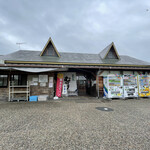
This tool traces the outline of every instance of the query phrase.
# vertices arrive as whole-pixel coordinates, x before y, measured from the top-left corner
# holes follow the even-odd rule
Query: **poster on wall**
[[[38,86],[38,80],[39,82],[38,75],[28,75],[28,79],[27,79],[29,83],[29,85],[34,86]]]
[[[49,88],[52,88],[53,87],[53,83],[49,83]]]
[[[38,82],[33,82],[34,87],[35,86],[38,86]]]
[[[53,77],[49,77],[49,88],[52,88],[53,86]]]
[[[32,79],[33,82],[38,82],[38,78],[34,77]]]
[[[48,82],[48,75],[39,75],[39,82]]]
[[[53,82],[53,77],[49,77],[49,82]]]
[[[65,73],[64,74],[64,80],[63,78],[64,84],[68,85],[67,86],[67,89],[68,95],[77,95],[77,88],[76,73],[74,72],[67,72]]]
[[[42,87],[46,87],[46,83],[45,82],[41,82],[40,85]]]
[[[56,95],[57,97],[61,97],[62,92],[63,78],[63,74],[62,73],[58,73],[57,75],[57,79],[56,90]]]

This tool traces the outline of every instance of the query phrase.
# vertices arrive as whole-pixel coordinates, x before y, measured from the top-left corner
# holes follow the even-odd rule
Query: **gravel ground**
[[[66,100],[46,102],[40,102],[36,103],[32,102],[0,102],[0,149],[5,150],[60,150],[58,149],[65,150],[116,150],[150,150],[150,99],[132,100],[114,100],[110,102],[102,102],[98,100],[84,100]],[[103,111],[103,107],[107,107],[109,111]]]

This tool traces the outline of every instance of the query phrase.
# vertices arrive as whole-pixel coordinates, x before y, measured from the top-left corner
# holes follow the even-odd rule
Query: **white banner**
[[[64,79],[63,83],[67,85],[67,91],[70,92],[68,91],[73,92],[77,90],[77,84],[76,77],[76,73],[74,72],[67,72],[65,73],[64,74],[64,78],[62,79]]]

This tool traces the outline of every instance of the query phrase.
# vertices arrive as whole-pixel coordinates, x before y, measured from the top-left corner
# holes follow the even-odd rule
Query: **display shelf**
[[[14,85],[14,83],[13,82],[9,82],[9,101],[28,101],[30,94],[30,88],[27,80],[27,85]],[[22,94],[22,97],[18,97],[17,94]]]
[[[10,86],[10,88],[14,88],[12,87],[17,88],[24,88],[28,86],[26,85],[15,86],[17,85],[13,86]]]
[[[19,93],[29,93],[29,91],[15,91],[13,92],[9,92],[12,93],[16,94]]]

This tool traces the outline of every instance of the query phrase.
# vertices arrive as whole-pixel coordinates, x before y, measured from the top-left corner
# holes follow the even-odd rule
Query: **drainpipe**
[[[97,78],[98,82],[98,83],[97,87],[98,86],[97,88],[98,92],[97,90],[98,95],[98,99],[100,97],[99,94],[99,77],[98,79],[99,75],[100,71],[101,72],[100,68],[98,72],[97,71],[97,76],[98,80]]]

